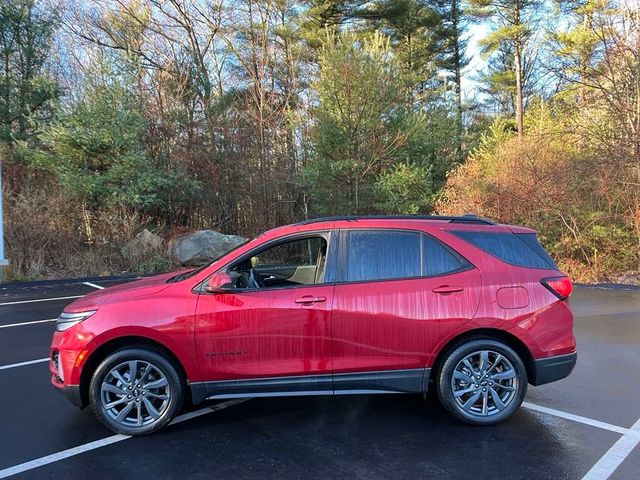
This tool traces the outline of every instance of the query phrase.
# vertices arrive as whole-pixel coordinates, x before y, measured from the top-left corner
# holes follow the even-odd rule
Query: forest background
[[[136,261],[124,257],[120,249],[145,227],[166,240],[204,228],[251,237],[271,227],[317,216],[340,214],[474,214],[538,229],[541,240],[565,272],[577,281],[637,281],[640,268],[640,5],[638,0],[380,0],[366,1],[306,0],[0,0],[0,155],[5,208],[5,234],[10,280],[160,271],[176,266],[164,247]]]

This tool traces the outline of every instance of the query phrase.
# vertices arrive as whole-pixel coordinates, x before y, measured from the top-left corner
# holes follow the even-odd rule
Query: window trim
[[[226,293],[235,293],[264,292],[300,288],[307,288],[331,285],[335,283],[336,259],[337,240],[335,231],[324,229],[323,230],[299,232],[290,234],[267,241],[255,247],[237,258],[222,266],[206,278],[194,290],[201,294],[214,295],[219,295],[219,293],[210,293],[205,291],[203,287],[213,274],[223,271],[228,274],[232,268],[252,257],[257,255],[261,252],[273,247],[293,241],[318,237],[323,238],[327,243],[327,258],[325,262],[325,281],[321,283],[311,284],[288,285],[275,287],[257,288],[239,288],[229,289]]]
[[[339,244],[337,257],[338,261],[337,267],[335,271],[335,285],[387,282],[410,280],[439,278],[461,273],[469,270],[476,269],[475,265],[464,256],[438,238],[422,230],[405,228],[385,228],[375,227],[369,228],[364,227],[360,228],[352,228],[339,230]],[[458,268],[445,273],[430,275],[425,275],[363,280],[346,280],[346,273],[349,249],[348,248],[348,241],[350,232],[364,232],[382,233],[389,232],[400,232],[417,234],[421,236],[420,247],[420,251],[421,261],[424,265],[422,242],[422,238],[428,237],[443,247],[453,255],[461,260],[462,265]]]

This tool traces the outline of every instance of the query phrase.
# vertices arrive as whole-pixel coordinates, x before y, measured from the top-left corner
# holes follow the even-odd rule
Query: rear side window
[[[500,232],[458,231],[453,231],[454,234],[490,254],[510,264],[523,267],[545,269],[557,269],[557,267],[552,259],[539,243],[536,234],[519,234]]]
[[[347,252],[346,271],[343,276],[345,281],[367,281],[441,275],[470,267],[468,262],[436,240],[418,232],[380,231],[349,231],[347,238]]]
[[[411,232],[399,232],[351,231],[348,235],[348,254],[346,274],[346,281],[360,281],[414,277],[421,276],[421,261],[420,234]]]
[[[443,245],[441,242],[431,237],[421,235],[422,239],[422,244],[424,268],[423,275],[430,276],[441,275],[464,269],[470,267],[467,261],[457,254]]]

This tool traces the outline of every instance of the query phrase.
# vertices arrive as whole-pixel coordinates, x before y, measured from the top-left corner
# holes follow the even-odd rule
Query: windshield
[[[224,256],[236,250],[245,245],[252,240],[249,239],[242,242],[231,249],[225,252],[208,262],[194,269],[177,275],[167,280],[167,283],[172,283],[184,280],[192,277],[196,275]]]

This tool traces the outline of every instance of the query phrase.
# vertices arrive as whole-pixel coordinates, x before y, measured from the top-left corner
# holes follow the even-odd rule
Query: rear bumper
[[[530,379],[530,383],[535,386],[546,384],[565,378],[573,371],[577,360],[577,351],[569,354],[561,355],[540,359],[534,361],[534,367],[533,378]]]

